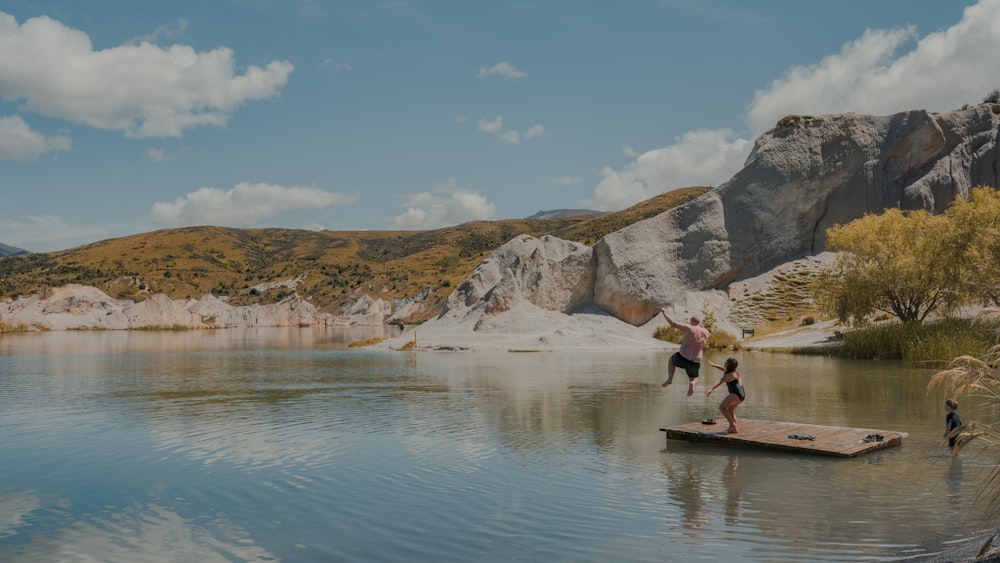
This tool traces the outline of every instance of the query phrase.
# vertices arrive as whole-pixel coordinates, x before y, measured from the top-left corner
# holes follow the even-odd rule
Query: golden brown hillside
[[[687,188],[658,196],[623,211],[596,217],[476,222],[430,231],[315,231],[276,229],[240,229],[217,227],[193,227],[156,231],[102,241],[62,251],[0,258],[0,297],[14,297],[72,283],[96,286],[113,297],[139,300],[158,292],[174,298],[199,298],[207,293],[227,297],[233,305],[276,302],[294,291],[328,313],[366,293],[373,298],[395,299],[412,297],[426,290],[430,317],[456,284],[466,278],[480,261],[491,252],[519,234],[538,236],[549,234],[589,245],[608,233],[681,204],[705,192],[708,188]]]

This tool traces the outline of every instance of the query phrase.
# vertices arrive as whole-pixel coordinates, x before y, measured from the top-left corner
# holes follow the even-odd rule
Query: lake
[[[744,417],[908,432],[902,446],[844,460],[666,441],[659,427],[721,416],[716,409],[726,389],[703,395],[720,374],[706,365],[695,397],[685,397],[685,382],[663,389],[668,352],[418,353],[349,349],[346,342],[382,334],[376,329],[272,329],[163,332],[60,332],[0,335],[0,561],[686,561],[691,560],[846,561],[927,559],[985,534],[984,511],[976,500],[991,464],[983,455],[964,454],[953,462],[939,445],[944,426],[943,394],[925,390],[932,371],[892,363],[736,352],[749,397],[736,413]],[[994,407],[961,404],[962,420],[996,419]],[[727,354],[710,352],[707,357],[721,363]]]

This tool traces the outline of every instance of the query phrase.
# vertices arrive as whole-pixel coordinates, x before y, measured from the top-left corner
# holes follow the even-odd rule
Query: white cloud
[[[479,120],[477,123],[477,129],[489,133],[499,134],[502,130],[503,123],[502,116],[498,115],[493,121],[489,121],[484,118]]]
[[[513,130],[509,130],[503,132],[499,134],[500,138],[505,142],[509,143],[516,144],[520,142],[520,135],[517,131]]]
[[[352,70],[353,66],[349,63],[343,62],[339,62],[335,61],[331,58],[325,58],[320,65],[322,67],[331,67],[335,70]]]
[[[529,139],[537,137],[543,135],[545,131],[543,125],[537,124],[525,131],[523,135],[524,139]]]
[[[424,192],[411,196],[406,204],[407,208],[404,213],[393,218],[390,228],[400,230],[423,230],[440,228],[459,224],[475,220],[489,220],[495,217],[495,205],[487,200],[482,194],[459,187],[455,179],[449,179],[448,181],[435,187],[434,193]]]
[[[617,210],[670,190],[688,186],[703,185],[716,185],[724,181],[741,168],[750,149],[750,141],[738,138],[733,131],[701,129],[687,133],[671,145],[640,154],[635,161],[618,170],[606,167],[601,170],[602,179],[597,186],[592,197],[582,203],[596,210]]]
[[[849,112],[883,115],[914,109],[949,112],[967,103],[977,103],[996,86],[996,76],[1000,75],[1000,17],[1000,0],[980,0],[977,4],[967,7],[961,20],[949,28],[920,37],[913,27],[888,30],[868,30],[858,39],[845,44],[839,52],[811,65],[791,67],[765,89],[757,92],[745,116],[748,133],[755,137],[774,126],[783,116],[790,114],[823,114]],[[606,167],[591,199],[583,202],[598,209],[620,209],[667,190],[684,186],[722,183],[740,168],[751,147],[751,140],[738,138],[729,130],[688,132],[678,143],[638,155],[635,161],[618,170]],[[901,55],[896,54],[903,46],[912,42],[914,47]],[[623,152],[628,157],[632,149],[626,146]]]
[[[178,137],[185,129],[203,125],[225,125],[229,114],[248,101],[274,97],[286,83],[294,67],[288,61],[273,61],[264,67],[248,66],[243,74],[235,74],[234,53],[226,47],[200,53],[188,46],[178,45],[162,48],[147,42],[95,51],[87,34],[44,16],[28,19],[21,26],[13,16],[0,12],[0,97],[10,100],[24,100],[24,110],[102,129],[122,131],[129,137]]]
[[[149,147],[145,152],[147,158],[153,161],[160,162],[165,161],[167,158],[166,151],[161,148]]]
[[[68,150],[71,146],[71,141],[68,137],[60,135],[48,137],[31,129],[21,116],[14,116],[0,117],[0,160],[14,160],[31,161],[51,150]]]
[[[100,240],[111,236],[110,230],[106,227],[89,224],[85,225],[69,225],[60,217],[49,215],[27,216],[14,220],[0,220],[0,240],[7,244],[35,252],[46,252],[68,248],[96,240]]]
[[[504,61],[496,64],[489,68],[481,67],[479,71],[478,78],[482,78],[494,75],[509,79],[515,79],[524,78],[528,75],[521,71],[508,62]]]
[[[869,30],[859,39],[845,45],[839,53],[827,57],[813,65],[792,67],[766,89],[757,93],[747,116],[748,128],[756,135],[774,126],[781,117],[792,113],[811,114],[850,112],[867,114],[886,115],[912,109],[926,109],[932,111],[952,111],[967,103],[977,103],[996,86],[1000,71],[1000,9],[1000,0],[980,0],[977,4],[967,7],[961,20],[949,28],[919,38],[915,29]],[[896,53],[905,43],[917,41],[911,50],[897,57]]]
[[[507,143],[516,144],[520,142],[522,138],[526,140],[543,135],[545,131],[544,126],[537,124],[526,130],[522,133],[515,130],[503,130],[503,117],[499,114],[495,119],[491,120],[484,118],[480,119],[477,123],[477,129],[484,132],[497,135],[503,141]]]
[[[329,192],[318,188],[304,187],[289,187],[260,183],[241,183],[226,191],[215,188],[203,188],[178,198],[172,202],[158,202],[153,205],[149,220],[155,224],[167,226],[220,225],[236,227],[253,227],[260,220],[291,210],[327,207],[332,205],[355,202],[353,196]]]
[[[186,19],[178,19],[176,28],[171,29],[165,26],[160,26],[153,32],[143,37],[138,41],[131,42],[134,44],[143,42],[155,43],[165,38],[170,38],[183,33],[187,30],[189,23]]]
[[[622,154],[629,158],[634,158],[639,154],[630,146],[625,144],[622,149]]]

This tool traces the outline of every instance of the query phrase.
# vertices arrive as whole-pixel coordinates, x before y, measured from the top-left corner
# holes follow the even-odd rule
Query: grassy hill
[[[274,229],[240,229],[217,227],[193,227],[162,230],[97,242],[61,251],[0,258],[0,298],[10,298],[72,283],[95,286],[113,297],[139,300],[159,292],[174,298],[199,298],[208,293],[227,297],[233,305],[277,302],[295,291],[328,313],[364,294],[389,299],[413,297],[426,289],[432,310],[491,252],[519,234],[538,236],[546,234],[591,245],[603,235],[686,202],[706,192],[709,188],[687,188],[660,195],[626,210],[597,217],[584,216],[549,219],[476,222],[430,231],[317,231]]]

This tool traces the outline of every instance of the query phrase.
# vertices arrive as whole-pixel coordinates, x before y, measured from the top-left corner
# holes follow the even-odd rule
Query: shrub
[[[658,326],[655,330],[653,337],[660,340],[676,344],[679,344],[683,338],[683,332],[680,330],[671,326]]]

